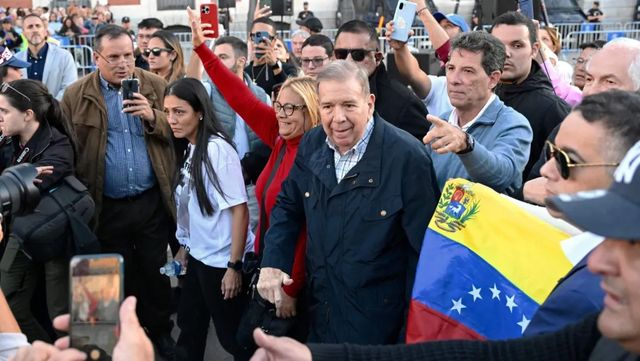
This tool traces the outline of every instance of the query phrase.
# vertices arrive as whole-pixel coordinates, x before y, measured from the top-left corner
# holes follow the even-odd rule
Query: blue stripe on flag
[[[465,325],[488,339],[504,339],[520,337],[539,306],[536,302],[524,293],[492,266],[468,248],[430,229],[427,229],[418,265],[412,297],[431,308]],[[536,271],[543,272],[534,268],[531,276],[535,277]]]

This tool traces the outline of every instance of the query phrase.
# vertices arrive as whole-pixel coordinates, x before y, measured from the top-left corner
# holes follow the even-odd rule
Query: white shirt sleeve
[[[0,333],[0,361],[6,361],[14,355],[20,347],[27,346],[29,344],[25,335],[21,333]]]
[[[429,94],[423,100],[424,103],[429,113],[433,115],[439,116],[452,110],[452,106],[447,92],[447,81],[445,76],[439,76],[429,75],[429,79],[431,80],[431,88]]]
[[[237,153],[230,144],[219,138],[215,138],[209,141],[208,149],[209,157],[214,171],[217,177],[220,188],[224,194],[223,196],[216,190],[211,181],[207,182],[208,189],[207,190],[209,197],[217,203],[220,210],[227,209],[239,204],[247,203],[247,196],[240,161]]]

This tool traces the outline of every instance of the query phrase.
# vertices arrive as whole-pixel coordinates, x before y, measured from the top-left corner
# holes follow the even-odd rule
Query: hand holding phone
[[[117,340],[117,329],[119,321],[119,309],[123,296],[123,257],[117,254],[102,254],[100,255],[92,255],[74,256],[70,262],[70,346],[85,352],[90,360],[110,359]]]
[[[400,0],[397,4],[394,16],[393,23],[393,31],[391,35],[391,39],[399,41],[404,42],[408,41],[413,22],[415,17],[416,9],[417,5],[415,3],[408,1]]]
[[[213,31],[212,35],[205,32],[205,38],[218,38],[219,34],[218,11],[218,5],[214,3],[200,4],[200,13],[201,23],[206,24],[211,24],[211,27],[208,29]]]

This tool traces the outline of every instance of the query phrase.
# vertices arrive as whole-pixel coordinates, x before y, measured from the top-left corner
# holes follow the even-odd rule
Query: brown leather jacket
[[[77,175],[88,187],[96,203],[95,220],[99,219],[102,203],[108,118],[106,112],[106,106],[101,92],[99,72],[95,71],[70,85],[65,91],[61,104],[64,113],[73,124],[78,140],[78,146]],[[149,72],[136,68],[134,72],[136,78],[140,79],[140,91],[151,103],[156,119],[154,128],[145,120],[145,140],[155,175],[165,204],[171,215],[175,218],[175,207],[172,196],[172,180],[175,169],[175,157],[171,144],[171,130],[167,122],[166,116],[163,111],[163,99],[165,88],[167,84],[164,79]]]

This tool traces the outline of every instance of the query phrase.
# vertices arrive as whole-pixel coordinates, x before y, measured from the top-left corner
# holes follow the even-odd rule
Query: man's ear
[[[378,51],[375,53],[376,65],[379,65],[382,60],[384,55],[383,54],[383,53]]]

